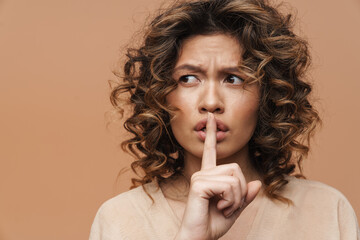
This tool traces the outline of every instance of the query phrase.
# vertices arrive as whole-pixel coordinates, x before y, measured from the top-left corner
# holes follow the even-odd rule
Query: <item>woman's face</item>
[[[221,34],[214,35],[197,35],[184,40],[179,56],[174,69],[172,77],[178,82],[178,87],[167,96],[167,103],[172,106],[178,108],[171,123],[171,127],[174,135],[179,144],[185,149],[186,153],[201,158],[203,149],[206,132],[205,126],[208,112],[213,112],[217,123],[217,155],[218,159],[227,158],[242,152],[247,151],[247,145],[254,131],[257,120],[257,113],[259,102],[259,89],[258,84],[247,85],[245,90],[243,87],[243,80],[245,76],[238,70],[241,59],[242,48],[237,40],[227,35]]]

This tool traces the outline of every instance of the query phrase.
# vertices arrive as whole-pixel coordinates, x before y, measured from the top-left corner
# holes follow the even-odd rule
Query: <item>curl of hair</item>
[[[124,128],[134,136],[123,142],[122,147],[136,156],[137,160],[130,165],[133,170],[142,169],[145,175],[132,181],[134,186],[155,180],[160,182],[167,176],[174,177],[182,172],[184,165],[183,150],[174,137],[169,125],[173,110],[166,105],[166,95],[176,88],[177,84],[171,77],[183,40],[193,35],[228,34],[237,39],[243,48],[241,69],[248,77],[245,84],[259,83],[261,95],[256,129],[249,143],[251,162],[263,179],[266,194],[271,198],[292,204],[290,200],[280,195],[280,191],[287,183],[285,176],[294,173],[297,164],[301,173],[294,176],[303,178],[301,162],[308,152],[310,139],[316,126],[321,120],[309,100],[309,95],[312,89],[311,85],[305,81],[305,74],[310,62],[310,58],[307,42],[293,33],[292,15],[283,15],[274,7],[262,0],[199,0],[195,1],[177,1],[171,6],[159,13],[147,27],[142,45],[138,48],[128,49],[122,75],[118,75],[123,81],[113,88],[110,97],[112,104],[121,114],[123,110],[120,96],[128,92],[133,109],[132,115],[124,122]]]

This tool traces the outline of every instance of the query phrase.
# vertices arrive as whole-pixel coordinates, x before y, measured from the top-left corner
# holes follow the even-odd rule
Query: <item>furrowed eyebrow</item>
[[[174,69],[174,72],[181,70],[188,70],[198,72],[204,72],[202,68],[201,67],[189,64],[183,64],[179,66]]]
[[[183,64],[175,68],[173,72],[175,72],[181,70],[187,70],[197,72],[205,72],[201,67],[189,64]],[[240,73],[239,68],[235,66],[233,67],[228,67],[222,68],[222,71],[225,72],[233,72]]]
[[[221,69],[225,72],[232,72],[241,73],[239,69],[239,67],[229,67]]]

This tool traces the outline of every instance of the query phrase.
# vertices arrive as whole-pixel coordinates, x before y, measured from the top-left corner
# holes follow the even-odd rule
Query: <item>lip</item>
[[[217,130],[216,134],[216,138],[217,142],[223,141],[227,134],[227,133],[229,130],[227,126],[220,120],[215,118]],[[206,136],[206,132],[202,131],[203,128],[206,127],[207,122],[207,118],[204,118],[197,123],[194,129],[194,130],[201,141],[205,141]]]

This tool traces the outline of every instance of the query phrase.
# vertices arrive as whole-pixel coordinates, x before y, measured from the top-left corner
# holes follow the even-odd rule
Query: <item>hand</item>
[[[209,113],[206,128],[206,136],[201,166],[201,170],[192,175],[187,203],[181,225],[180,229],[175,239],[202,239],[217,239],[224,235],[229,230],[241,213],[246,207],[256,196],[260,189],[261,185],[261,181],[254,181],[247,184],[239,165],[235,163],[216,166],[216,122],[213,114]]]

